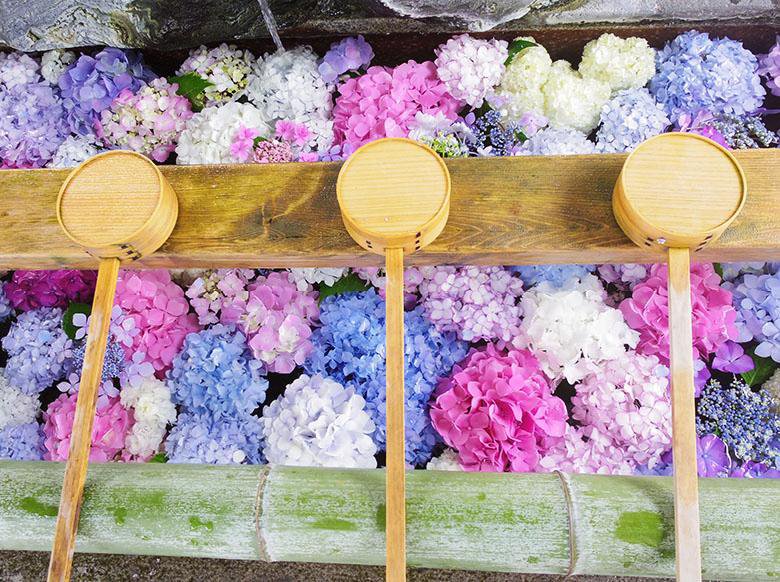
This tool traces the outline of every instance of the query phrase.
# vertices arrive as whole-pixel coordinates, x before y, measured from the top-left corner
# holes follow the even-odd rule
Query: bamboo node
[[[272,562],[268,549],[267,543],[262,532],[261,522],[263,514],[263,508],[265,488],[270,473],[270,469],[267,465],[262,467],[258,474],[258,481],[255,499],[255,526],[257,545],[258,559],[265,562]]]
[[[569,566],[566,575],[567,577],[575,574],[577,569],[577,564],[579,556],[575,523],[576,519],[572,493],[571,492],[568,474],[555,470],[554,473],[558,476],[566,505],[568,520],[569,560]]]

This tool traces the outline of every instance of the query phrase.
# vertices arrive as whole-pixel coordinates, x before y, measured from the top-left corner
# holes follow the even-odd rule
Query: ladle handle
[[[692,341],[692,316],[690,274],[690,250],[681,248],[670,248],[668,256],[669,273],[668,282],[670,344],[670,356],[672,379],[671,399],[672,407],[675,533],[676,565],[676,577],[678,581],[697,582],[701,580],[701,560],[697,460],[697,440],[695,422],[693,346]]]
[[[404,358],[404,287],[403,248],[386,249],[386,455],[386,581],[391,582],[403,582],[406,578],[406,555],[405,538],[406,534],[405,479],[405,419]]]
[[[100,260],[97,282],[89,324],[85,356],[80,382],[67,462],[48,573],[48,582],[62,582],[70,579],[71,569],[83,491],[85,483],[91,444],[91,440],[98,390],[100,384],[120,261],[114,258]]]

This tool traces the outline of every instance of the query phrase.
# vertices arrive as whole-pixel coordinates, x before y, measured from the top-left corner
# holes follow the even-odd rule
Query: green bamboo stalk
[[[384,558],[384,470],[334,470],[282,467],[218,467],[202,465],[106,464],[91,466],[81,518],[77,551],[204,557],[306,561],[382,565]],[[523,572],[661,576],[674,576],[672,486],[670,478],[532,474],[477,474],[417,471],[408,475],[408,558],[411,566]],[[704,577],[729,580],[776,580],[780,573],[780,480],[704,479],[700,481]],[[0,550],[49,550],[62,478],[62,463],[0,462]]]

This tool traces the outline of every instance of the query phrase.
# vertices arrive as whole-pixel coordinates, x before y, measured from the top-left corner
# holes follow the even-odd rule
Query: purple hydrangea
[[[766,77],[768,86],[773,95],[780,96],[780,36],[777,36],[776,41],[768,53],[759,57],[760,65],[758,73]]]
[[[59,82],[69,123],[72,131],[82,135],[90,134],[102,111],[108,108],[121,91],[127,89],[134,93],[146,82],[151,81],[155,76],[144,64],[141,54],[134,51],[126,51],[116,48],[105,48],[94,56],[82,55],[62,73]]]
[[[0,459],[7,459],[21,461],[43,460],[43,434],[40,425],[36,422],[23,424],[7,427],[0,431]]]
[[[698,476],[704,478],[725,477],[729,476],[732,464],[726,444],[714,434],[708,434],[697,438],[697,462]],[[662,455],[661,461],[651,469],[646,466],[639,467],[636,472],[644,475],[661,476],[671,476],[673,472],[673,455],[671,449]]]
[[[717,370],[736,374],[740,374],[751,370],[755,367],[752,358],[746,354],[744,349],[739,343],[728,341],[719,346],[715,353],[715,356],[712,363],[712,367]]]
[[[760,357],[770,357],[776,362],[780,363],[780,272],[771,275],[767,274],[757,275],[750,273],[746,273],[729,282],[722,283],[723,288],[730,290],[733,295],[733,304],[737,312],[736,326],[738,331],[737,341],[741,343],[752,341],[759,342],[754,352]]]
[[[165,442],[164,447],[170,463],[241,464],[259,464],[265,461],[262,451],[262,424],[257,417],[245,415],[215,419],[212,415],[206,412],[184,412],[178,415],[177,423],[171,430]]]
[[[664,132],[670,126],[670,121],[661,105],[657,103],[645,88],[621,90],[608,102],[603,106],[600,119],[600,124],[596,137],[598,151],[606,153],[626,152],[632,150],[643,141]]]
[[[336,83],[341,75],[348,72],[367,68],[374,56],[373,49],[363,36],[349,37],[333,44],[323,58],[318,67],[321,76],[326,83]]]
[[[512,121],[504,122],[499,112],[495,110],[490,110],[479,116],[470,113],[465,120],[471,132],[466,138],[466,144],[471,154],[479,156],[506,156],[513,155],[518,152],[525,137],[524,132],[518,122]]]
[[[733,465],[729,477],[734,478],[769,478],[780,479],[780,469],[773,468],[764,463],[760,463],[753,461],[748,461],[739,465]]]

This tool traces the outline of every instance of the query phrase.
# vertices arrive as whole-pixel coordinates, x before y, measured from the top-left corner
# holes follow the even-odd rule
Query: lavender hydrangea
[[[141,54],[134,51],[127,51],[110,47],[102,50],[94,56],[82,55],[60,75],[59,82],[69,125],[73,132],[83,135],[89,135],[101,112],[109,107],[116,96],[125,89],[135,92],[146,82],[154,78],[154,74],[145,66]]]
[[[592,154],[596,152],[596,146],[585,134],[574,129],[549,127],[541,130],[524,142],[517,152],[518,155],[567,155]]]
[[[31,422],[26,424],[16,425],[0,430],[0,459],[7,459],[19,461],[31,461],[43,459],[43,434],[40,425],[36,422]]]
[[[385,407],[385,303],[372,289],[361,293],[349,293],[328,297],[322,302],[320,317],[322,325],[312,336],[314,350],[304,365],[306,373],[329,376],[346,387],[354,387],[356,393],[365,398],[368,410],[376,427],[374,439],[379,449],[384,449],[386,420]],[[412,464],[423,464],[429,460],[437,438],[428,414],[428,401],[438,379],[448,373],[454,364],[466,355],[467,344],[456,339],[454,334],[438,332],[418,308],[405,314],[405,345],[406,357],[405,380],[406,410],[406,461]]]
[[[71,350],[72,342],[61,328],[63,311],[57,308],[40,308],[22,313],[10,328],[8,335],[2,339],[2,346],[9,356],[6,365],[6,376],[12,384],[27,394],[37,394],[67,375],[72,367]]]
[[[775,133],[768,129],[759,116],[755,115],[736,116],[724,115],[712,122],[712,126],[720,133],[728,146],[734,149],[744,149],[767,148],[777,145],[778,137]]]
[[[318,66],[319,72],[325,82],[331,84],[336,83],[341,75],[367,68],[374,56],[374,52],[372,48],[362,35],[355,37],[348,37],[332,44]]]
[[[644,140],[664,132],[671,123],[664,111],[662,106],[656,102],[646,88],[621,90],[602,108],[599,128],[596,136],[597,148],[600,152],[609,153],[624,152],[632,150]]]
[[[237,417],[224,417],[216,419],[208,412],[187,412],[179,414],[176,425],[172,428],[164,444],[169,463],[199,463],[225,465],[230,464],[258,464],[266,462],[261,450],[262,444],[262,428],[259,419],[253,416],[245,415]]]
[[[534,265],[512,267],[511,270],[518,274],[526,288],[532,287],[547,280],[553,287],[560,288],[570,279],[574,277],[582,279],[589,274],[594,272],[596,268],[595,265],[567,265]]]
[[[758,345],[755,350],[756,355],[763,357],[770,357],[776,362],[780,363],[780,273],[758,275],[746,273],[730,282],[724,282],[722,286],[733,293],[733,304],[737,312],[736,326],[738,331],[737,341],[742,343],[750,341],[757,341]]]
[[[758,73],[766,77],[768,86],[773,95],[780,96],[780,35],[777,35],[775,44],[771,48],[768,54],[759,56],[760,65]]]
[[[49,162],[48,167],[55,168],[71,168],[76,166],[92,156],[104,151],[103,147],[98,145],[96,141],[97,137],[93,134],[83,135],[69,135],[60,145],[56,150],[51,161]]]
[[[699,110],[704,109],[715,115],[726,114],[741,115],[752,112],[762,105],[765,94],[758,72],[758,62],[755,56],[738,42],[727,38],[710,38],[708,34],[693,30],[678,36],[657,53],[657,72],[650,82],[650,91],[673,119],[684,113],[694,114]]]
[[[37,83],[41,80],[40,69],[39,63],[28,55],[18,52],[0,52],[0,89],[9,90],[14,87]]]

